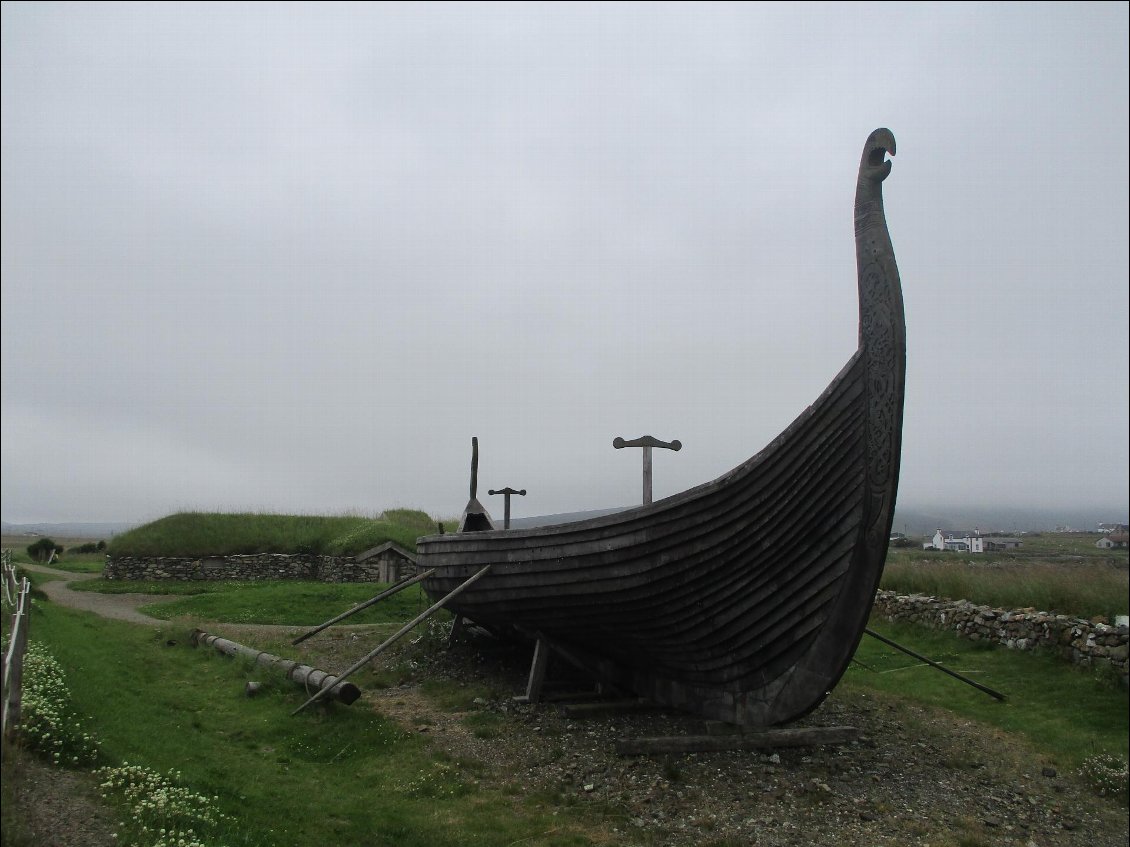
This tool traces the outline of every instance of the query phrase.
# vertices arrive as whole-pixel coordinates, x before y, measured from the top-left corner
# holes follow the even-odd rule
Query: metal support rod
[[[339,684],[414,628],[433,614],[441,609],[452,599],[457,596],[479,579],[487,574],[492,566],[488,564],[407,624],[384,642],[337,677],[337,683]],[[299,707],[292,712],[292,716],[297,714],[322,697],[328,689],[322,688]]]
[[[434,573],[436,569],[430,569],[411,578],[398,582],[379,594],[368,600],[327,621],[293,640],[291,645],[296,645],[334,624],[343,620],[404,589],[425,579]]]
[[[935,668],[959,680],[976,688],[1002,702],[1007,700],[1007,696],[953,671],[934,661],[913,651],[874,631],[869,628],[865,628],[865,633],[882,642]]]

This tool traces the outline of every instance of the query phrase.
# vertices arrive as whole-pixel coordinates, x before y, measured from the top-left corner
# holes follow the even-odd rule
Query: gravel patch
[[[799,726],[853,726],[862,731],[858,741],[847,744],[777,750],[622,757],[614,751],[620,738],[703,734],[711,727],[700,719],[660,710],[579,719],[567,717],[559,704],[519,705],[509,695],[524,691],[524,667],[520,657],[457,647],[428,667],[419,681],[365,695],[372,708],[397,720],[407,730],[430,736],[438,749],[480,771],[478,780],[558,806],[560,813],[592,816],[613,844],[724,845],[987,845],[1094,847],[1128,844],[1128,810],[1116,801],[1095,796],[1074,776],[1063,774],[1021,739],[948,713],[860,692],[836,692]],[[494,691],[464,711],[445,711],[421,691],[420,681],[429,678],[452,680]]]
[[[19,567],[27,570],[59,577],[60,578],[42,583],[38,587],[51,601],[59,605],[91,612],[107,618],[142,624],[164,624],[168,623],[137,611],[137,607],[153,603],[170,602],[181,598],[175,596],[140,594],[106,594],[90,591],[76,591],[69,588],[69,583],[86,581],[99,578],[99,573],[75,573],[39,565],[21,563]]]
[[[98,793],[97,779],[92,774],[66,770],[41,762],[25,754],[9,769],[5,765],[5,779],[13,779],[14,789],[11,796],[20,811],[18,822],[13,818],[16,831],[12,833],[5,832],[5,844],[24,844],[39,847],[108,847],[115,844],[113,813],[105,806]]]

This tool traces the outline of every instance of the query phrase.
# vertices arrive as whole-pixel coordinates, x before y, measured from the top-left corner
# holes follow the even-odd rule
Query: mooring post
[[[668,442],[659,441],[650,435],[646,435],[636,439],[627,441],[620,437],[616,437],[613,442],[614,448],[619,449],[638,446],[643,448],[643,503],[648,504],[652,502],[652,448],[657,447],[678,451],[683,446],[679,440]]]
[[[511,496],[514,495],[526,496],[526,489],[516,490],[510,487],[499,490],[489,490],[488,494],[492,496],[500,494],[504,495],[504,529],[510,529],[511,503]]]

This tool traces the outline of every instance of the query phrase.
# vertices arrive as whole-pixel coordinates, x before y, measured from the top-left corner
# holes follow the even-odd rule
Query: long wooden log
[[[296,645],[334,624],[351,616],[371,606],[381,600],[393,595],[406,588],[422,581],[434,573],[435,569],[430,569],[408,579],[398,582],[372,598],[357,605],[343,613],[323,623],[293,640],[291,644]]]
[[[621,756],[730,751],[738,750],[745,751],[765,749],[847,743],[857,739],[859,734],[858,728],[846,727],[811,727],[774,729],[761,732],[748,732],[732,735],[714,735],[629,738],[621,739],[616,745],[616,752]]]
[[[195,629],[190,637],[194,646],[204,645],[214,647],[217,651],[233,657],[240,656],[250,659],[259,665],[280,671],[290,680],[307,691],[315,690],[320,692],[326,690],[329,695],[345,705],[351,704],[361,696],[361,690],[353,683],[345,682],[321,670],[254,649],[208,633],[202,630]]]
[[[411,621],[406,624],[397,632],[380,645],[341,674],[338,679],[343,680],[374,658],[422,622],[445,606],[449,601],[457,596],[490,571],[492,566],[486,565],[472,576]],[[324,690],[319,690],[304,703],[292,712],[292,716],[296,715],[310,705],[324,696]]]

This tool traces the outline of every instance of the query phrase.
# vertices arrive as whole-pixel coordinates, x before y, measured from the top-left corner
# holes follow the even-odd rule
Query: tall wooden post
[[[499,490],[489,490],[488,494],[492,496],[500,494],[504,495],[504,529],[510,529],[511,503],[511,495],[526,496],[526,489],[516,490],[508,486],[507,488]]]
[[[627,441],[620,437],[616,437],[613,442],[614,448],[619,449],[626,447],[643,447],[643,478],[642,482],[643,492],[643,503],[648,504],[652,502],[652,448],[657,447],[678,451],[683,446],[679,440],[668,442],[659,441],[650,435],[646,435],[636,439]]]

